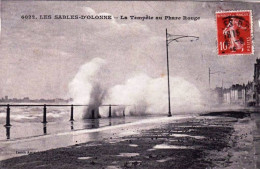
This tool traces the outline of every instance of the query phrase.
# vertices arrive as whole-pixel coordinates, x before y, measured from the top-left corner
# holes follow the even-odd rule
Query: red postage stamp
[[[219,55],[240,55],[253,54],[254,50],[253,49],[252,37],[253,33],[252,20],[252,14],[251,10],[244,10],[242,11],[228,11],[216,12],[217,32],[218,54]]]

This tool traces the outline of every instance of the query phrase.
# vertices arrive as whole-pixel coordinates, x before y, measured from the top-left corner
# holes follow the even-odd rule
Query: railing
[[[3,126],[8,127],[12,126],[11,125],[10,120],[10,107],[43,107],[43,119],[42,123],[46,124],[47,122],[47,107],[71,107],[70,121],[74,121],[74,109],[75,105],[77,107],[84,106],[88,106],[90,105],[78,104],[1,104],[0,107],[6,107],[6,124]],[[109,106],[109,113],[108,117],[111,118],[112,116],[112,106],[130,106],[128,105],[114,105],[109,104],[105,105],[100,105],[103,106]],[[92,115],[92,119],[96,118],[95,117],[93,113]],[[123,116],[125,116],[125,112],[123,110]]]

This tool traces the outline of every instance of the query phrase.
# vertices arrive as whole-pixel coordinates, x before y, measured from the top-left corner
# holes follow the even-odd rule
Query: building
[[[223,90],[223,103],[226,104],[231,105],[229,104],[234,105],[245,105],[246,103],[246,87],[245,85],[235,84],[236,85],[232,85],[230,88],[224,89]]]
[[[223,89],[223,104],[231,105],[229,104],[231,104],[231,94],[230,89]]]
[[[247,106],[254,106],[255,104],[254,88],[254,86],[253,82],[248,82],[245,89],[246,89],[245,93],[246,91],[246,97],[245,99]]]
[[[253,93],[254,91],[253,97],[255,101],[255,105],[258,106],[259,106],[260,90],[260,59],[256,59],[256,62],[254,66],[254,73],[253,88]]]
[[[245,105],[246,101],[245,103],[245,85],[241,85],[237,84],[236,85],[232,85],[230,92],[231,94],[231,104],[244,105]]]
[[[253,78],[254,78],[252,82],[249,82],[245,85],[236,84],[231,86],[230,88],[224,89],[223,90],[223,104],[234,104],[239,105],[256,106],[260,106],[260,59],[256,59],[256,63],[254,65],[254,74]]]

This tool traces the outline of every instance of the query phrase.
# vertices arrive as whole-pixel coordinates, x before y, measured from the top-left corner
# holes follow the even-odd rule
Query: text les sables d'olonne
[[[177,20],[191,20],[195,21],[200,20],[200,17],[196,16],[148,16],[150,15],[142,16],[134,16],[136,15],[127,16],[121,15],[118,17],[110,15],[38,15],[40,16],[34,15],[21,15],[21,19],[26,20],[37,19],[46,20],[50,19],[61,20],[75,20],[79,19],[84,20],[110,20],[114,19],[123,20],[139,20],[143,21],[148,20],[166,20],[170,21]]]

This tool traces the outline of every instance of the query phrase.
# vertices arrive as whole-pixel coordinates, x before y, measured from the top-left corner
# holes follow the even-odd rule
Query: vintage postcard
[[[260,2],[251,0],[245,1],[111,1],[43,0],[25,1],[1,0],[0,72],[0,169],[32,169],[36,168],[57,169],[83,168],[96,169],[136,168],[157,169],[218,168],[249,169],[260,168],[260,42]]]

